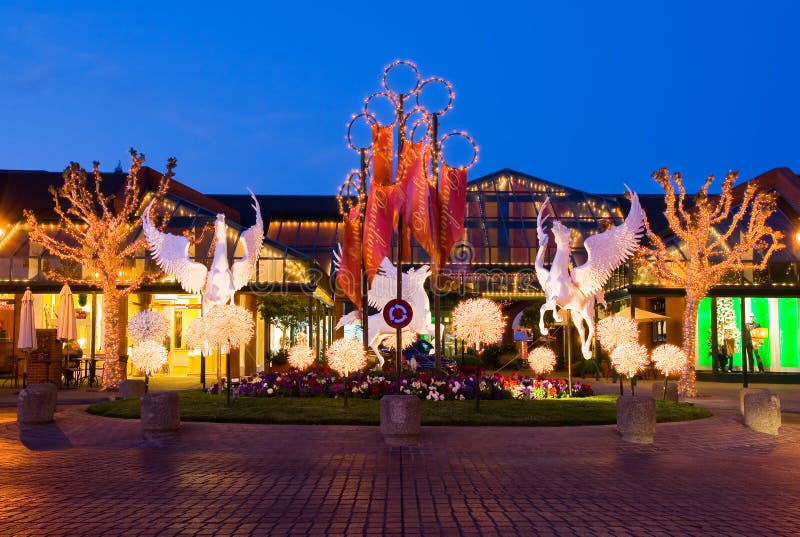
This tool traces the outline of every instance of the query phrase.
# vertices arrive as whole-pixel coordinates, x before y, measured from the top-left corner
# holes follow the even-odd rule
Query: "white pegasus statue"
[[[581,266],[570,269],[571,238],[569,230],[558,219],[554,220],[551,228],[557,248],[550,270],[544,267],[543,260],[549,238],[542,225],[549,216],[545,212],[553,210],[548,197],[542,206],[537,218],[537,228],[539,247],[535,261],[536,274],[547,300],[540,310],[539,330],[545,336],[548,332],[544,325],[544,313],[552,310],[554,320],[559,323],[562,319],[556,309],[569,310],[582,342],[582,355],[588,359],[592,358],[590,345],[595,333],[594,306],[596,302],[606,305],[603,295],[603,287],[611,273],[629,258],[637,248],[644,229],[644,218],[637,194],[629,190],[631,202],[630,212],[622,224],[585,239],[584,244],[588,259]],[[588,326],[588,332],[584,330],[583,322]]]
[[[396,329],[389,326],[383,318],[382,310],[386,303],[397,297],[397,269],[388,258],[384,258],[379,267],[378,272],[373,279],[368,295],[368,304],[380,311],[368,317],[368,345],[375,353],[381,366],[385,363],[377,345],[385,338],[396,334]],[[426,265],[416,269],[412,268],[402,274],[403,298],[411,305],[413,313],[411,323],[402,330],[430,336],[435,335],[435,327],[430,321],[431,316],[429,299],[424,287],[425,281],[431,276],[430,267]],[[341,318],[337,324],[336,330],[347,324],[358,322],[361,314],[360,310],[355,310]]]
[[[241,234],[241,240],[244,250],[244,256],[230,266],[227,251],[227,228],[224,214],[217,214],[215,225],[215,250],[210,270],[203,264],[192,260],[189,254],[190,242],[187,237],[162,232],[151,222],[150,213],[154,201],[149,202],[142,215],[142,223],[146,240],[155,260],[164,272],[175,276],[183,289],[188,293],[194,294],[201,293],[204,311],[210,306],[228,303],[233,304],[234,293],[248,283],[254,273],[264,235],[260,206],[255,195],[248,189],[254,202],[251,206],[256,212],[256,223]]]

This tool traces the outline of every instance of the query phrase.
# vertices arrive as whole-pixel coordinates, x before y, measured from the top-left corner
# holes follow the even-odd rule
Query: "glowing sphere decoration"
[[[252,338],[254,334],[254,327],[253,314],[246,309],[239,306],[228,304],[211,306],[205,315],[208,323],[208,342],[211,348],[219,348],[221,353],[226,354],[231,350],[246,345]]]
[[[454,336],[465,341],[468,346],[477,348],[482,344],[489,344],[497,342],[502,336],[505,320],[499,305],[492,300],[485,298],[475,298],[460,302],[452,312],[452,325],[451,330]]]
[[[404,349],[411,347],[415,342],[417,338],[417,333],[411,330],[407,330],[403,329],[401,334],[403,346]],[[383,341],[382,345],[392,350],[396,350],[396,333],[387,336]]]
[[[156,341],[163,341],[169,332],[169,320],[163,315],[155,311],[149,310],[145,310],[137,313],[128,321],[128,335],[135,344],[149,340]]]
[[[680,348],[671,344],[664,344],[655,348],[652,353],[652,359],[656,368],[660,371],[667,377],[673,374],[679,373],[683,368],[687,361],[687,354]]]
[[[188,348],[199,350],[205,355],[211,354],[214,351],[210,344],[209,334],[210,328],[209,323],[207,318],[202,316],[194,319],[187,328],[184,333],[184,341]]]
[[[617,346],[611,354],[611,360],[612,364],[620,374],[623,374],[631,378],[646,367],[650,362],[647,349],[645,346],[632,342],[627,342]]]
[[[134,367],[148,375],[150,375],[159,370],[167,361],[168,356],[166,350],[162,344],[152,340],[146,340],[132,347],[130,358]]]
[[[330,345],[326,351],[326,355],[329,367],[345,376],[352,372],[357,371],[366,367],[366,353],[360,340],[340,338],[336,340]]]
[[[313,364],[315,360],[315,356],[313,350],[304,342],[299,342],[291,347],[288,352],[288,361],[289,365],[298,369],[302,370],[307,368]]]
[[[603,349],[608,353],[612,353],[616,347],[624,343],[637,343],[639,335],[638,324],[634,319],[626,316],[618,316],[614,315],[601,320],[597,326],[597,337]]]
[[[537,374],[544,374],[552,372],[554,370],[556,363],[556,357],[554,352],[548,347],[541,346],[533,349],[528,355],[527,360],[532,371]]]

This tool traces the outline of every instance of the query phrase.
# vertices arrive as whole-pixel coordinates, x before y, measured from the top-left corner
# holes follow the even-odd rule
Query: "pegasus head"
[[[215,231],[215,237],[217,241],[226,242],[226,235],[225,214],[217,214],[216,220],[214,225]]]
[[[560,220],[555,220],[552,225],[551,230],[553,234],[556,244],[561,247],[570,246],[570,233],[569,229],[560,222]]]

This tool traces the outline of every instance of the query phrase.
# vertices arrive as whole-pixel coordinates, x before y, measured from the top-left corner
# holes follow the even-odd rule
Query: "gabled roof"
[[[300,221],[322,220],[329,221],[337,221],[341,220],[335,195],[256,195],[261,207],[262,218],[267,227],[272,219],[281,220],[290,219]],[[250,195],[232,194],[213,194],[209,196],[238,211],[243,219],[242,225],[247,227],[255,223],[255,216],[251,207],[252,201]]]
[[[54,211],[53,199],[48,187],[60,187],[63,183],[63,172],[7,170],[0,170],[0,220],[7,222],[14,222],[22,219],[24,208],[34,212],[41,221],[53,220],[57,217]],[[170,183],[169,194],[213,213],[224,213],[229,220],[240,223],[240,216],[238,211],[173,179]],[[127,174],[115,172],[103,172],[102,192],[107,196],[119,192],[124,186]],[[154,190],[162,177],[162,173],[144,165],[140,170],[139,179],[144,189]]]
[[[549,190],[556,191],[563,191],[575,194],[587,194],[583,191],[542,179],[538,177],[534,176],[508,168],[502,169],[472,180],[468,181],[467,185],[468,189],[471,187],[479,187],[484,184],[489,184],[493,185],[497,179],[504,177],[512,177],[524,179],[533,182],[539,183]]]

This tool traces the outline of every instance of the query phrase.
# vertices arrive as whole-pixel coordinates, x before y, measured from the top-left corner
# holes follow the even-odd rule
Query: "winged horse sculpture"
[[[229,266],[227,250],[227,228],[224,214],[217,214],[214,227],[215,241],[214,254],[210,269],[203,264],[192,260],[189,254],[190,242],[187,237],[162,232],[151,222],[150,213],[154,200],[147,205],[142,215],[142,222],[146,241],[157,263],[165,273],[175,276],[183,289],[188,293],[194,294],[201,293],[204,311],[209,306],[233,303],[234,293],[248,283],[254,273],[264,235],[260,206],[253,192],[248,189],[254,202],[251,206],[255,211],[256,223],[242,233],[240,239],[244,249],[244,256]]]
[[[383,317],[382,310],[385,304],[396,297],[397,269],[388,258],[384,258],[380,265],[370,287],[368,294],[369,305],[380,311],[368,317],[368,345],[375,353],[381,366],[385,363],[378,346],[385,338],[396,334],[396,329],[389,326]],[[416,269],[412,268],[402,274],[403,298],[411,305],[413,314],[410,324],[402,330],[431,336],[435,335],[435,326],[431,323],[430,300],[424,288],[425,281],[430,277],[431,272],[428,264]],[[342,317],[335,327],[337,329],[347,324],[358,322],[362,311],[356,310]]]
[[[588,359],[592,358],[590,345],[595,333],[594,316],[595,303],[606,305],[603,295],[603,287],[612,272],[633,255],[643,234],[644,218],[637,194],[628,189],[632,207],[623,223],[598,234],[585,238],[584,245],[587,255],[586,263],[570,270],[571,242],[570,230],[557,219],[553,221],[551,229],[557,248],[549,271],[544,266],[544,257],[549,238],[542,226],[549,217],[547,212],[554,212],[548,196],[537,215],[537,230],[539,247],[535,261],[535,271],[546,298],[544,305],[540,308],[539,330],[543,336],[549,332],[544,325],[544,313],[552,310],[554,320],[559,323],[561,319],[558,309],[569,310],[573,322],[577,328],[582,344],[582,355]],[[588,327],[588,331],[584,329],[584,321]]]

